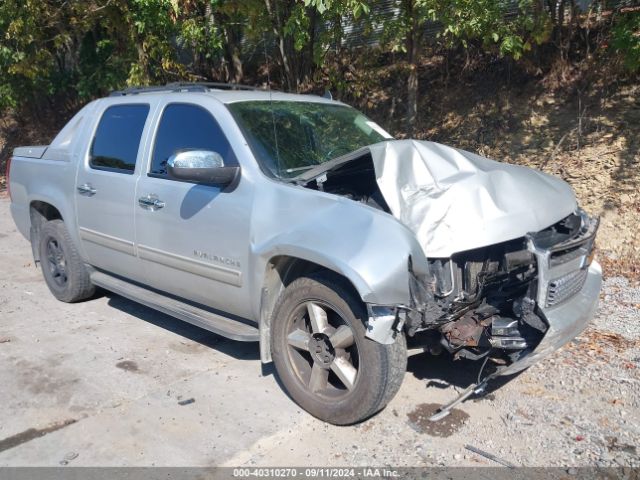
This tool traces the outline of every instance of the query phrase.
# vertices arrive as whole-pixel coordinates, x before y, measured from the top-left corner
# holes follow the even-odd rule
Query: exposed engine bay
[[[365,152],[351,160],[313,179],[313,181],[302,183],[307,187],[342,196],[386,212],[391,213],[390,209],[379,188],[371,155]]]
[[[438,351],[443,348],[461,358],[476,360],[484,357],[493,349],[503,350],[507,360],[517,360],[512,354],[537,345],[548,327],[541,317],[536,314],[537,270],[533,254],[528,250],[524,238],[458,254],[450,258],[430,260],[432,279],[413,277],[411,297],[415,299],[414,310],[408,313],[405,329],[410,337],[434,330],[442,333],[436,338],[431,335],[422,335],[431,351]]]
[[[580,290],[592,253],[597,222],[577,208],[573,212],[544,229],[527,231],[513,239],[453,253],[445,258],[430,255],[428,246],[424,247],[429,263],[428,273],[417,275],[412,272],[410,288],[412,304],[398,310],[395,327],[404,329],[410,342],[436,354],[446,349],[457,358],[476,360],[491,358],[495,364],[507,365],[516,361],[539,344],[549,327],[541,309],[561,302]],[[322,172],[312,172],[300,185],[342,196],[394,215],[381,186],[381,165],[376,169],[374,154],[366,148],[338,159]],[[431,195],[431,203],[437,203],[447,191],[442,178],[423,188],[413,185],[403,198],[420,197],[415,203],[430,204],[424,197],[426,191]],[[490,192],[492,196],[490,209],[504,201],[495,190],[493,165],[481,163],[480,193]],[[586,259],[573,269],[557,278],[548,278],[554,266],[568,265],[579,257]],[[396,217],[419,234],[425,231],[422,225],[411,224],[413,217],[402,216],[396,208]],[[443,227],[455,233],[456,221],[448,220]],[[504,182],[516,180],[504,178],[504,170],[496,174]],[[449,199],[448,211],[460,208]],[[474,157],[463,156],[461,162],[476,161]],[[410,188],[400,183],[395,190]],[[565,194],[560,186],[555,193]],[[421,166],[424,158],[418,156],[418,162]],[[465,235],[464,228],[460,226],[460,235]],[[434,236],[430,230],[425,237]],[[429,164],[431,175],[435,169]],[[408,209],[403,203],[405,213]]]
[[[457,357],[478,360],[488,355],[498,363],[511,363],[538,346],[548,328],[543,309],[559,305],[572,297],[582,288],[593,254],[595,233],[599,223],[579,210],[544,230],[530,234],[522,238],[456,254],[451,259],[429,259],[431,278],[413,277],[411,297],[415,299],[414,310],[408,313],[404,329],[410,337],[424,335],[431,350],[437,351],[440,346]],[[441,334],[433,338],[434,329]],[[562,271],[562,275],[557,277],[556,271]]]

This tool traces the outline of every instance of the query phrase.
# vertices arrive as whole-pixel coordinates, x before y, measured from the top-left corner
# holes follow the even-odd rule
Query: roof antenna
[[[265,58],[267,69],[267,77],[269,97],[273,129],[273,133],[274,137],[276,154],[276,161],[278,173],[278,177],[282,175],[281,164],[279,149],[278,138],[276,124],[275,113],[273,104],[270,75],[270,66],[269,57],[267,53],[266,44],[266,39],[264,31],[263,34],[263,46]]]

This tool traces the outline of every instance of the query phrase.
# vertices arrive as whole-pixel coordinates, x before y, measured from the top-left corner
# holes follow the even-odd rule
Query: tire
[[[407,361],[406,340],[403,334],[398,335],[394,344],[382,345],[365,337],[366,308],[357,295],[340,276],[329,274],[319,274],[298,278],[287,287],[275,305],[271,328],[271,344],[272,356],[278,376],[285,389],[295,402],[312,415],[326,422],[337,425],[350,425],[366,419],[383,409],[399,390],[406,370]]]
[[[39,245],[40,261],[45,281],[50,291],[58,300],[68,303],[77,302],[91,297],[96,291],[90,280],[89,273],[76,248],[62,220],[53,220],[45,223],[42,227],[39,238]]]

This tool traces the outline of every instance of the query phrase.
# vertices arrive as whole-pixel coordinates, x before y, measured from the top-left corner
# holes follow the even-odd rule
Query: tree
[[[453,49],[459,46],[466,48],[473,42],[479,42],[486,51],[497,50],[498,54],[519,59],[535,43],[543,42],[548,29],[547,14],[543,11],[541,15],[537,15],[531,1],[521,0],[517,3],[506,0],[396,0],[397,15],[391,18],[379,18],[375,20],[384,26],[383,41],[390,50],[403,52],[406,56],[407,70],[407,93],[406,126],[408,132],[412,133],[416,125],[419,85],[419,60],[424,57],[426,26],[431,23],[440,27],[440,33],[432,43],[433,47]]]
[[[413,132],[417,121],[420,61],[431,51],[475,47],[484,51],[518,60],[536,45],[553,40],[565,59],[577,10],[576,0],[394,0],[395,15],[380,15],[379,3],[362,0],[88,0],[84,1],[40,0],[3,0],[0,4],[0,111],[24,106],[44,108],[62,100],[71,106],[74,101],[88,99],[126,85],[158,83],[180,80],[218,79],[240,83],[247,74],[255,76],[267,60],[261,53],[275,52],[282,87],[292,91],[305,90],[318,81],[317,73],[326,65],[329,52],[343,53],[345,24],[362,22],[373,31],[383,30],[382,49],[403,55],[406,78],[406,132]],[[640,63],[637,9],[624,14],[621,10],[610,17],[612,48],[623,56],[628,69],[637,70]],[[429,22],[438,26],[440,34],[427,42],[425,32]],[[593,9],[605,5],[604,0],[596,0]]]
[[[621,12],[614,21],[615,22],[612,31],[612,40],[611,45],[614,51],[621,55],[625,66],[629,71],[634,72],[640,71],[640,11],[636,9],[635,11]]]
[[[406,92],[407,99],[405,120],[407,132],[411,134],[415,130],[418,105],[419,79],[419,60],[422,55],[422,49],[424,41],[424,33],[427,22],[436,20],[437,0],[399,0],[395,3],[399,14],[391,18],[375,17],[373,21],[383,25],[383,41],[390,50],[403,52],[406,56],[407,73]]]
[[[224,53],[228,72],[227,70],[226,80],[236,83],[240,83],[243,81],[244,71],[242,58],[241,45],[245,26],[244,21],[243,9],[239,2],[231,1],[223,1],[214,13],[217,24],[221,27],[224,47]]]

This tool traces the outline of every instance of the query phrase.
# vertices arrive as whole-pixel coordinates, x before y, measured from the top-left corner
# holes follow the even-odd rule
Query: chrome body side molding
[[[138,245],[138,254],[141,259],[157,263],[193,274],[239,287],[242,286],[242,276],[241,271],[223,266],[202,262],[185,257],[166,252],[142,245]]]
[[[89,229],[80,226],[79,230],[80,238],[86,241],[124,253],[135,257],[135,247],[133,242],[112,236]]]

